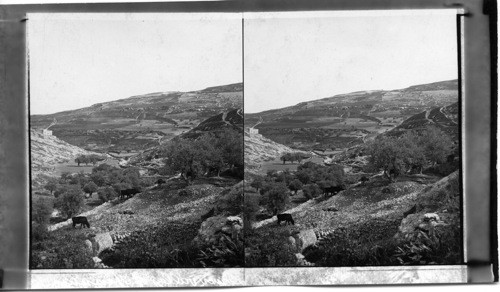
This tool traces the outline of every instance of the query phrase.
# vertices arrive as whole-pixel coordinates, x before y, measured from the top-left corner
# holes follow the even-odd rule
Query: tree
[[[87,156],[83,155],[79,155],[79,156],[75,158],[75,162],[80,166],[81,162],[82,163],[88,164],[89,161]]]
[[[288,186],[288,188],[294,192],[296,194],[298,190],[301,190],[303,186],[303,185],[301,181],[297,179],[293,179]]]
[[[303,189],[304,196],[308,199],[316,198],[322,194],[322,192],[320,188],[317,184],[308,184],[304,186]]]
[[[450,137],[443,131],[437,128],[438,127],[431,126],[419,133],[418,143],[423,149],[426,158],[434,164],[438,163],[442,163],[446,161],[447,156],[451,153],[452,149],[453,143]]]
[[[83,188],[83,190],[84,192],[89,194],[90,198],[91,197],[93,193],[97,191],[98,187],[95,183],[91,181],[92,182],[87,183]]]
[[[97,190],[98,196],[99,198],[103,203],[114,199],[117,197],[117,194],[113,188],[108,186],[109,187],[102,187]]]
[[[41,225],[45,225],[48,223],[53,210],[53,207],[51,203],[47,200],[42,200],[40,199],[35,202],[32,207],[32,220]]]
[[[263,194],[267,199],[268,210],[271,210],[275,214],[282,212],[289,201],[289,197],[288,190],[285,184],[281,183],[271,183],[269,189]]]
[[[74,214],[75,215],[80,211],[84,204],[84,200],[79,187],[75,186],[69,186],[66,191],[57,198],[55,202],[55,206],[60,210],[62,214],[66,215],[67,218],[71,218]]]
[[[250,186],[254,188],[259,192],[260,190],[263,186],[265,182],[265,179],[261,176],[256,176],[250,185]]]
[[[50,191],[51,196],[56,189],[57,189],[58,185],[58,180],[55,178],[50,178],[46,184],[44,185],[44,189]]]
[[[286,161],[292,161],[292,157],[290,153],[286,153],[280,157],[280,160],[284,161],[283,162],[284,165]]]

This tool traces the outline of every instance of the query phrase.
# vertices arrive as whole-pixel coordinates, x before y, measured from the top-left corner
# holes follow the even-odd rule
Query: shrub
[[[116,198],[117,197],[117,193],[115,191],[112,187],[102,187],[97,190],[98,195],[99,199],[103,202],[107,202]]]
[[[74,215],[78,213],[84,204],[84,199],[78,186],[74,186],[72,187],[68,187],[66,191],[55,200],[55,205],[60,211],[60,212],[66,216],[66,218],[70,218]]]
[[[308,184],[303,187],[303,191],[304,197],[306,197],[308,199],[312,199],[317,197],[321,195],[322,193],[321,189],[320,188],[317,184]]]
[[[252,231],[245,233],[245,246],[251,250],[245,258],[245,267],[288,267],[297,265],[297,260],[295,256],[296,251],[295,248],[288,244],[287,239],[288,235],[274,229],[269,230],[259,230],[259,232]]]
[[[244,245],[243,241],[239,240],[234,240],[227,236],[228,235],[223,235],[220,239],[218,243],[214,245],[201,248],[197,261],[199,261],[202,267],[245,267],[245,260]]]
[[[47,228],[47,225],[42,223],[43,224],[37,223],[36,222],[32,224],[31,228],[31,232],[32,240],[35,241],[42,241],[50,237],[50,233]]]
[[[230,215],[235,215],[239,214],[243,212],[244,196],[243,188],[243,184],[239,184],[229,189],[225,195],[221,198],[217,206],[218,211],[225,214]]]
[[[38,200],[33,204],[32,209],[32,220],[38,224],[43,225],[47,224],[49,221],[53,208],[52,203],[47,200]]]

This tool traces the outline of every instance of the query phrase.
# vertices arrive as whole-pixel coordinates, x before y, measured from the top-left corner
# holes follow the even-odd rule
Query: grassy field
[[[94,165],[90,164],[88,165],[82,164],[79,166],[73,161],[69,161],[71,162],[62,163],[55,166],[55,175],[59,176],[63,173],[65,172],[76,173],[80,172],[87,173],[91,173],[93,168],[95,167]],[[112,166],[118,167],[118,162],[120,162],[116,159],[111,158],[107,158],[106,160],[98,164],[102,164],[104,163],[108,164]]]

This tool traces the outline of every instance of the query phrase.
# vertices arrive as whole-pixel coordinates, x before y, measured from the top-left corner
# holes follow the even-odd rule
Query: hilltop
[[[88,150],[101,152],[114,151],[121,152],[147,148],[158,144],[159,139],[170,139],[195,127],[201,122],[215,115],[243,107],[242,83],[226,85],[206,88],[202,90],[187,92],[161,92],[145,94],[109,102],[95,104],[89,107],[47,115],[31,115],[31,127],[37,129],[46,128],[56,119],[56,124],[50,127],[54,135],[64,141]]]
[[[407,88],[387,91],[383,90],[361,91],[300,103],[293,106],[245,115],[245,124],[250,125],[255,125],[261,117],[263,121],[255,127],[264,136],[287,146],[308,150],[314,148],[333,149],[343,148],[357,144],[362,143],[364,139],[373,137],[381,133],[387,132],[413,116],[437,108],[443,108],[447,110],[449,117],[458,111],[445,107],[458,101],[458,80],[452,80],[412,86]],[[434,114],[438,118],[438,112],[432,112],[431,118]]]

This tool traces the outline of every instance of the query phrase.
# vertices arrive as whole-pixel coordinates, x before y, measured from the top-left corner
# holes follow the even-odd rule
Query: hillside
[[[185,133],[181,135],[181,137],[192,138],[196,137],[203,133],[217,131],[224,128],[231,128],[237,130],[241,132],[243,129],[244,118],[243,120],[242,108],[238,109],[235,109],[225,112],[219,114],[209,118],[203,121],[198,125],[192,129]]]
[[[279,159],[280,156],[287,152],[296,152],[297,150],[275,142],[259,134],[255,134],[251,135],[245,130],[244,141],[244,153],[245,169],[245,173],[259,173],[259,169],[261,168],[263,163]]]
[[[261,117],[264,121],[255,126],[262,135],[275,141],[293,147],[308,150],[316,147],[333,150],[350,146],[361,143],[363,140],[391,130],[412,116],[436,108],[442,108],[458,101],[458,80],[452,80],[413,86],[402,89],[388,91],[384,90],[360,91],[311,101],[303,102],[293,106],[245,115],[245,125],[255,125]],[[432,115],[439,119],[440,114],[432,111]],[[448,112],[448,116],[456,110],[445,108]]]
[[[397,135],[408,130],[425,128],[426,126],[431,125],[436,126],[456,139],[458,138],[458,133],[459,129],[458,124],[458,117],[459,111],[458,104],[457,102],[446,106],[436,107],[428,110],[413,116],[409,118],[404,121],[399,125],[387,134],[392,134]]]
[[[89,150],[102,152],[113,151],[132,151],[157,144],[159,139],[169,139],[195,127],[201,122],[213,116],[237,108],[242,108],[243,104],[242,83],[207,88],[202,90],[189,92],[160,92],[141,95],[104,103],[95,104],[89,107],[47,115],[31,115],[31,127],[37,129],[48,127],[55,119],[56,124],[50,127],[55,136],[69,143]]]
[[[78,155],[87,154],[96,154],[65,142],[52,135],[44,135],[40,132],[32,129],[30,132],[31,145],[30,143],[31,151],[31,159],[32,181],[33,186],[38,186],[44,179],[48,175],[53,175],[55,171],[56,165],[74,160]]]

